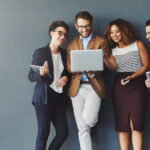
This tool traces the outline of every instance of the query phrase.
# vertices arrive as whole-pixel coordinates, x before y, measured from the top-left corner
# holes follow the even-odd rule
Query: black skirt
[[[132,122],[133,126],[133,130],[142,131],[144,126],[144,119],[146,100],[147,90],[145,84],[145,77],[144,75],[131,80],[130,82],[123,86],[122,84],[121,86],[121,79],[123,79],[133,73],[117,73],[114,83],[113,90],[113,100],[115,115],[115,121],[116,131],[119,132],[129,132],[130,130],[130,119]]]

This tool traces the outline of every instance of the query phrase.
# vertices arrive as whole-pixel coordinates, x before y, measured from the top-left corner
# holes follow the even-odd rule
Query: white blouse
[[[60,53],[56,53],[58,54],[52,54],[52,57],[54,69],[54,79],[50,86],[52,89],[58,93],[62,93],[63,91],[63,87],[60,87],[56,86],[57,81],[59,80],[64,69],[63,62],[62,64],[62,59]]]

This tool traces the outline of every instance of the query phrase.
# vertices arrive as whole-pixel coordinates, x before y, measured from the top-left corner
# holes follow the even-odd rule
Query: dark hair
[[[110,36],[111,32],[111,27],[114,25],[116,25],[119,29],[122,35],[122,41],[125,46],[126,46],[136,41],[137,39],[137,37],[134,29],[132,25],[127,21],[123,19],[119,19],[121,18],[114,20],[110,22],[107,26],[104,34],[107,41],[111,48],[113,48],[117,46],[117,43],[116,43],[112,40]]]
[[[67,32],[69,32],[69,28],[68,24],[67,24],[63,21],[56,21],[52,22],[52,23],[49,27],[49,34],[52,30],[53,31],[58,27],[64,27],[65,28]]]
[[[145,22],[145,26],[150,26],[150,20],[148,20]]]
[[[77,22],[77,19],[80,18],[88,20],[92,23],[93,19],[93,16],[87,11],[81,11],[77,13],[75,17],[75,22]]]

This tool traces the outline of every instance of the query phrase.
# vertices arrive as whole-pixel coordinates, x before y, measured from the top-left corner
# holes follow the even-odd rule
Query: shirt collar
[[[90,41],[92,37],[92,32],[88,37],[84,38],[85,37],[80,36],[80,39],[86,41]]]

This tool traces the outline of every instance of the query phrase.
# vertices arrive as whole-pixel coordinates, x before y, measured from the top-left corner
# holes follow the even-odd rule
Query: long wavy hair
[[[121,31],[122,37],[122,41],[125,46],[126,46],[136,41],[137,39],[137,37],[134,29],[132,25],[127,21],[123,19],[119,19],[121,18],[117,19],[112,21],[108,24],[104,33],[104,35],[110,47],[113,48],[117,46],[117,42],[116,44],[112,39],[110,35],[111,33],[111,28],[114,24],[115,25],[119,28],[120,33]]]

